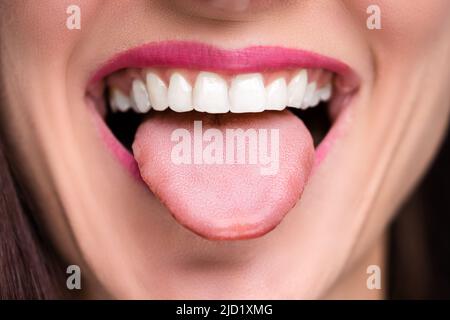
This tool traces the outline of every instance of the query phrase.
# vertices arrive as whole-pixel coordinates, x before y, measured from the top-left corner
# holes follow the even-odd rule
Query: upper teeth
[[[225,113],[229,111],[229,105],[228,89],[226,81],[221,77],[216,74],[208,72],[200,72],[196,80],[193,93],[193,103],[196,111],[203,111],[208,110],[209,113]]]
[[[140,79],[135,79],[132,84],[131,97],[132,105],[134,110],[139,113],[143,113],[148,112],[151,108],[151,106],[149,96],[147,91],[146,86],[143,81],[139,80]]]
[[[117,88],[114,88],[111,93],[110,105],[114,112],[115,111],[119,111],[124,112],[128,110],[130,108],[131,104],[131,100]]]
[[[288,84],[282,75],[265,86],[263,76],[259,73],[245,74],[234,76],[229,86],[225,79],[216,73],[208,72],[199,72],[193,88],[185,76],[179,72],[172,73],[168,86],[156,72],[150,70],[146,73],[145,82],[139,79],[133,80],[129,97],[123,93],[120,89],[113,87],[110,92],[110,104],[113,111],[125,112],[131,109],[139,113],[146,113],[151,109],[162,111],[168,108],[176,112],[186,112],[194,110],[201,112],[214,113],[228,113],[261,112],[265,110],[282,110],[288,107],[303,109],[316,106],[320,101],[326,101],[330,99],[332,92],[332,85],[328,82],[319,89],[315,80],[308,83],[308,71],[304,69],[297,71]]]
[[[151,101],[152,108],[157,111],[163,111],[168,108],[167,87],[165,83],[153,72],[148,72],[146,76],[147,88],[149,94],[149,98]]]
[[[235,113],[252,112],[262,112],[266,106],[266,95],[263,78],[261,74],[247,74],[245,75],[237,75],[232,81],[229,92],[230,102],[230,111]]]
[[[288,105],[297,108],[301,107],[304,100],[305,94],[307,87],[308,83],[308,79],[306,70],[301,70],[290,82],[288,88]]]

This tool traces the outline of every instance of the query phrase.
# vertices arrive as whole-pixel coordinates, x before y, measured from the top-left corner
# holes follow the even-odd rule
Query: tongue
[[[252,238],[262,235],[276,227],[285,215],[298,201],[311,171],[314,157],[314,149],[311,136],[301,120],[288,111],[237,115],[232,113],[220,115],[201,114],[196,112],[186,113],[167,112],[153,112],[138,128],[133,145],[133,153],[138,164],[141,176],[152,192],[168,209],[178,222],[197,234],[209,239],[224,240]],[[247,137],[241,145],[237,136]],[[251,156],[252,151],[256,157]]]

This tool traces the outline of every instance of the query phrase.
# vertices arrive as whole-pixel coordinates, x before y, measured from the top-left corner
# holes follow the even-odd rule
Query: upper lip
[[[127,68],[144,68],[153,66],[216,71],[232,73],[241,73],[260,72],[266,70],[278,70],[290,68],[319,68],[333,72],[339,77],[339,85],[347,91],[353,90],[358,87],[359,78],[353,69],[346,64],[336,59],[305,50],[275,46],[254,46],[237,49],[225,49],[202,43],[183,41],[166,41],[162,42],[154,42],[146,44],[120,52],[104,63],[90,77],[89,83],[93,84],[116,71]]]

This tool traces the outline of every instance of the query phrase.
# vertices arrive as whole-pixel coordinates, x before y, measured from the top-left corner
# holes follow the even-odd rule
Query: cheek
[[[45,58],[46,61],[63,56],[61,53],[68,52],[74,43],[88,30],[90,18],[102,2],[101,0],[49,0],[47,1],[15,1],[7,6],[2,7],[1,17],[8,22],[7,44],[15,50],[21,52],[21,59],[25,60],[28,55],[33,59]],[[76,5],[80,8],[81,26],[81,30],[69,30],[66,26],[66,22],[70,15],[67,10],[70,5]],[[8,17],[15,17],[9,21]]]
[[[446,36],[450,37],[450,1],[446,0],[419,0],[415,1],[405,0],[381,0],[377,1],[365,0],[343,0],[344,4],[357,19],[360,25],[364,30],[366,37],[372,42],[374,47],[384,50],[390,50],[395,49],[403,52],[419,48],[424,48],[431,44],[438,39]],[[381,12],[381,30],[369,30],[366,26],[367,18],[371,15],[366,11],[369,6],[374,4],[378,5]]]

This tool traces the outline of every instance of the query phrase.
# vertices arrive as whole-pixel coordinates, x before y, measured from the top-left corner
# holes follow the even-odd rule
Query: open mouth
[[[120,54],[107,63],[92,77],[87,90],[88,101],[95,107],[104,140],[116,156],[142,179],[156,198],[164,204],[177,221],[192,231],[208,239],[224,240],[245,239],[261,236],[276,227],[285,215],[299,200],[313,168],[331,146],[332,134],[358,86],[355,74],[344,64],[329,58],[297,50],[274,47],[255,47],[234,51],[228,51],[196,43],[169,42],[148,45]]]

